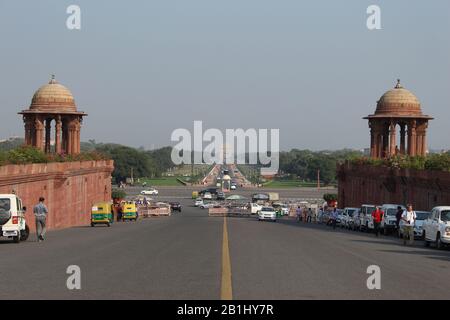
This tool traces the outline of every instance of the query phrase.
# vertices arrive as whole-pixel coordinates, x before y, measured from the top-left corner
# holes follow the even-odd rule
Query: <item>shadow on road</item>
[[[402,254],[417,255],[424,256],[430,259],[440,260],[448,262],[450,261],[450,255],[448,251],[443,251],[427,249],[424,248],[424,250],[407,251],[407,250],[402,251],[400,250],[380,250],[380,252],[393,253]]]

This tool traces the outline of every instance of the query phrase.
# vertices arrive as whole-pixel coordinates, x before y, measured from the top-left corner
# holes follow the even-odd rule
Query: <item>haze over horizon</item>
[[[57,80],[72,91],[79,110],[88,112],[81,131],[83,141],[111,142],[150,149],[176,144],[170,141],[172,131],[178,128],[193,130],[194,120],[202,120],[205,129],[254,128],[280,129],[280,150],[299,149],[324,150],[368,148],[370,141],[368,124],[363,117],[374,112],[377,101],[385,91],[392,89],[399,77],[404,87],[412,91],[421,100],[423,112],[436,118],[429,124],[429,149],[448,149],[450,85],[450,45],[447,34],[450,29],[450,2],[445,0],[423,1],[416,0],[376,1],[382,11],[382,30],[369,31],[366,26],[366,9],[373,1],[360,0],[338,1],[325,0],[304,2],[287,0],[282,3],[266,0],[213,2],[205,0],[193,0],[114,2],[77,0],[82,12],[82,30],[73,32],[66,28],[66,8],[75,2],[43,0],[38,2],[2,0],[0,4],[0,36],[2,40],[0,55],[0,104],[3,110],[0,138],[23,134],[23,124],[18,112],[29,107],[34,92],[55,74]]]

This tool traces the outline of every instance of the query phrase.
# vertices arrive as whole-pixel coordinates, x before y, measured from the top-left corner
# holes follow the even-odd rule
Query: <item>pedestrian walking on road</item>
[[[301,221],[301,217],[302,211],[299,205],[296,210],[297,222],[300,222]]]
[[[407,238],[409,238],[409,245],[413,245],[414,243],[414,227],[417,216],[415,211],[413,211],[413,206],[410,204],[408,204],[407,209],[403,213],[401,218],[402,226],[404,229],[403,236],[403,240],[405,246],[407,243]]]
[[[38,242],[44,241],[44,237],[46,233],[46,222],[48,211],[47,207],[44,203],[45,199],[42,197],[39,198],[39,203],[35,206],[33,211],[35,216],[36,228],[36,233]]]
[[[380,232],[380,227],[382,219],[383,219],[384,213],[381,209],[381,208],[377,206],[376,210],[372,213],[372,215],[374,226],[374,230],[376,237],[378,237]]]
[[[331,221],[333,228],[334,231],[336,228],[338,216],[337,207],[334,207],[334,208],[331,214]]]
[[[398,237],[400,237],[400,222],[402,218],[402,215],[404,211],[401,206],[399,206],[397,207],[396,220],[396,228]]]
[[[313,213],[311,208],[308,209],[307,218],[307,222],[310,223],[312,222],[312,217]]]

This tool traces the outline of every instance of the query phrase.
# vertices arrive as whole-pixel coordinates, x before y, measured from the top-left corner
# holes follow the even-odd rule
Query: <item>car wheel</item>
[[[22,231],[20,235],[21,239],[19,240],[23,241],[26,241],[28,239],[29,235],[29,229],[28,225],[25,225],[25,230]]]
[[[91,227],[94,227],[96,225],[93,223],[91,223]]]
[[[431,246],[430,245],[430,242],[426,239],[425,234],[425,230],[423,233],[424,246],[427,247]]]
[[[439,250],[443,248],[443,245],[441,239],[440,233],[438,233],[436,239],[436,248]]]
[[[14,236],[13,239],[14,243],[20,243],[20,239],[21,241],[20,236],[21,235],[17,236]]]

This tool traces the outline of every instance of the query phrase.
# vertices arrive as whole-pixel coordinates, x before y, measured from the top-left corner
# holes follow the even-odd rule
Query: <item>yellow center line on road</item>
[[[228,239],[227,220],[228,218],[224,217],[223,232],[222,255],[222,268],[221,291],[221,300],[232,300],[232,285],[231,264]]]

